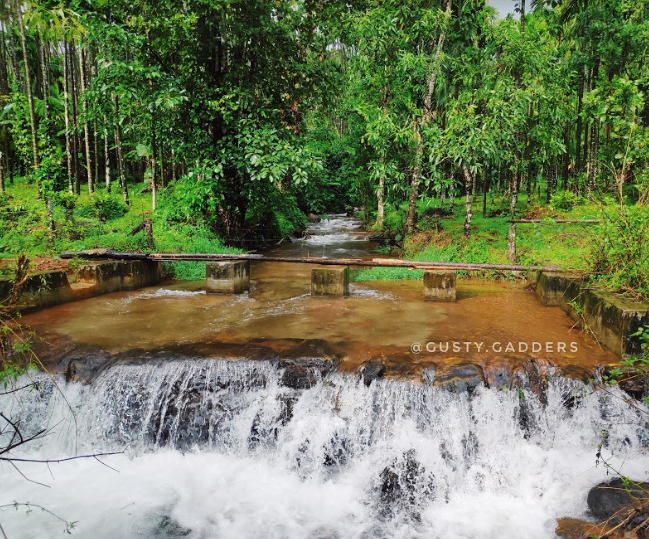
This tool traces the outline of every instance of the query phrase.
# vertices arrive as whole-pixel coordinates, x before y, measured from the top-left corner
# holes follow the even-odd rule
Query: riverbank
[[[500,197],[488,196],[489,209],[485,218],[481,212],[483,196],[476,196],[474,202],[474,212],[470,237],[466,238],[464,234],[465,211],[463,206],[456,206],[452,214],[448,212],[448,204],[439,209],[439,201],[421,199],[418,205],[418,231],[409,238],[404,239],[407,206],[403,203],[398,209],[390,208],[387,212],[383,228],[376,230],[377,238],[385,237],[376,242],[379,251],[414,260],[495,264],[509,264],[508,253],[509,212]],[[592,240],[599,231],[598,226],[592,224],[554,223],[554,219],[569,220],[585,220],[600,219],[602,215],[602,205],[575,199],[575,206],[541,206],[534,196],[528,204],[527,194],[521,194],[518,219],[542,220],[543,222],[517,225],[516,247],[518,264],[529,266],[557,266],[574,273],[588,270],[591,260]],[[422,279],[422,272],[416,270],[384,268],[355,271],[351,279],[358,281],[381,279]],[[513,278],[512,273],[493,272],[481,272],[481,276],[492,278]],[[460,276],[467,275],[460,271]]]

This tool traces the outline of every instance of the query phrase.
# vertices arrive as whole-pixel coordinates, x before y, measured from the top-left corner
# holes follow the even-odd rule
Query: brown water
[[[244,356],[251,350],[285,351],[307,340],[315,340],[320,354],[335,354],[344,357],[341,369],[353,369],[367,359],[381,356],[394,373],[401,375],[418,372],[422,367],[468,359],[478,363],[515,362],[532,358],[545,359],[561,367],[576,366],[591,370],[595,365],[614,362],[617,358],[579,330],[561,309],[541,305],[533,292],[526,290],[521,282],[497,282],[481,280],[458,280],[458,302],[442,303],[423,301],[421,281],[379,281],[351,284],[351,296],[346,298],[310,297],[310,272],[313,265],[255,262],[251,265],[251,288],[249,293],[238,296],[207,295],[202,289],[204,282],[185,282],[108,295],[52,308],[25,317],[24,321],[35,329],[54,350],[70,343],[101,347],[112,353],[138,349],[153,351],[186,346],[208,347],[211,355],[218,354],[219,346],[233,356]],[[374,246],[354,220],[339,219],[316,225],[310,238],[277,247],[272,254],[312,256],[372,257]],[[422,345],[421,353],[412,353],[413,342]],[[565,350],[559,349],[559,343],[565,343]]]

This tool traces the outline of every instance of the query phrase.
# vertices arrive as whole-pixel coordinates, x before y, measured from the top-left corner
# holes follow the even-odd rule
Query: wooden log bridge
[[[96,249],[82,251],[64,252],[59,255],[63,259],[81,258],[87,259],[143,260],[154,261],[189,261],[210,262],[243,260],[254,261],[345,266],[372,267],[401,267],[413,269],[436,270],[485,271],[508,271],[523,272],[538,271],[553,272],[562,271],[562,268],[555,266],[529,266],[510,264],[487,264],[408,260],[384,258],[362,259],[315,257],[291,257],[269,256],[254,253],[246,254],[220,253],[139,253],[123,252],[107,249]]]
[[[349,296],[349,267],[398,267],[424,270],[424,299],[436,301],[456,301],[456,279],[457,271],[560,271],[559,267],[528,266],[500,264],[481,264],[407,260],[380,258],[366,259],[331,258],[323,257],[291,257],[269,256],[252,253],[248,254],[172,253],[132,253],[103,249],[87,251],[69,252],[60,253],[63,259],[77,258],[96,259],[135,260],[152,262],[175,261],[193,261],[206,262],[206,292],[211,293],[240,294],[250,289],[250,261],[310,264],[318,265],[311,270],[311,295],[316,296]]]

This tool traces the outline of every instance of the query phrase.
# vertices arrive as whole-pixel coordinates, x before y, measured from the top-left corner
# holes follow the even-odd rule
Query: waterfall
[[[24,448],[21,458],[52,458],[97,452],[125,451],[103,460],[110,468],[90,458],[53,465],[23,463],[19,469],[30,479],[48,484],[50,488],[33,486],[7,463],[1,463],[0,505],[23,500],[41,505],[67,520],[79,521],[75,536],[102,539],[125,537],[254,538],[449,538],[484,539],[553,538],[557,516],[584,517],[587,488],[606,477],[606,469],[595,461],[598,444],[603,442],[603,455],[625,472],[642,479],[649,460],[639,452],[647,443],[648,410],[628,405],[617,388],[599,393],[581,382],[558,378],[550,380],[544,405],[530,389],[500,391],[479,387],[474,393],[452,393],[430,385],[393,380],[375,380],[369,387],[351,375],[331,373],[307,389],[298,390],[283,386],[281,369],[269,361],[179,360],[113,366],[88,385],[38,375],[40,389],[0,397],[0,412],[20,421],[25,433],[51,427],[51,434]],[[40,510],[27,515],[0,510],[0,521],[11,539],[51,537],[62,530],[59,522]]]

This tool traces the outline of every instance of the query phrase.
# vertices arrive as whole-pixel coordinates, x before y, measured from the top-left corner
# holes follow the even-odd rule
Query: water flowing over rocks
[[[101,472],[94,495],[109,496],[110,488],[101,486],[119,481],[122,497],[97,502],[106,509],[153,497],[151,508],[124,518],[136,529],[129,537],[225,537],[235,525],[237,537],[347,537],[372,537],[399,536],[397,529],[414,538],[481,537],[492,539],[515,536],[523,528],[530,538],[552,538],[555,518],[571,507],[572,515],[583,516],[588,486],[603,479],[604,470],[594,468],[595,450],[602,429],[608,432],[604,451],[624,459],[647,444],[647,412],[627,405],[618,395],[607,399],[584,382],[546,375],[543,400],[521,374],[517,390],[487,388],[485,371],[465,365],[443,372],[442,384],[416,383],[376,377],[371,380],[335,371],[335,360],[309,357],[322,343],[297,343],[284,358],[223,360],[181,356],[155,357],[128,363],[123,357],[105,364],[89,355],[85,384],[54,377],[63,393],[56,391],[50,378],[42,377],[42,389],[23,401],[0,396],[0,410],[21,421],[27,430],[55,424],[56,436],[46,438],[30,450],[47,457],[93,451],[127,450],[129,457],[113,457],[107,462],[124,473]],[[84,509],[86,535],[104,539],[123,536],[101,532],[99,511]],[[76,472],[56,468],[67,480],[53,485],[53,494],[72,503],[73,489],[64,489]],[[157,486],[156,466],[164,467],[165,475],[178,470],[178,485]],[[202,469],[189,488],[181,471],[194,464]],[[366,362],[364,372],[381,372],[381,361]],[[12,489],[20,491],[22,479],[9,477]],[[83,364],[77,353],[74,364],[78,378]],[[276,520],[264,511],[264,506],[284,517]],[[469,522],[466,514],[478,512]],[[87,468],[78,468],[85,478]]]

